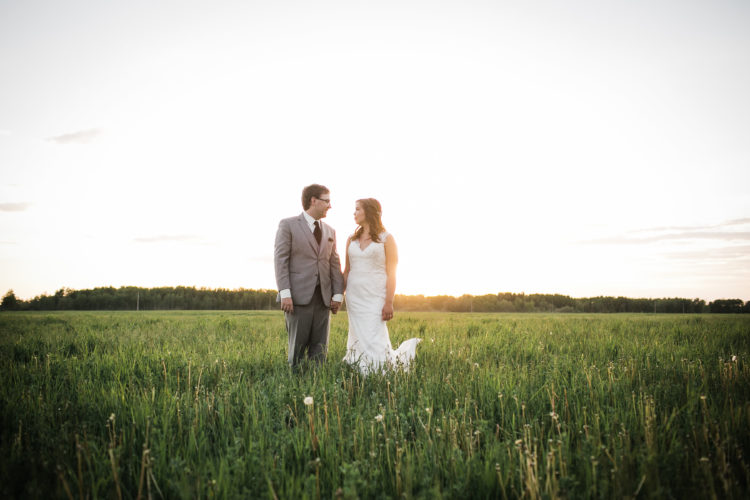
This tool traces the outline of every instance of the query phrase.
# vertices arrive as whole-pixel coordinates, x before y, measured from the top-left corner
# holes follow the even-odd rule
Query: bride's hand
[[[394,314],[393,305],[392,303],[386,303],[383,308],[381,313],[382,319],[383,321],[387,321],[393,318]]]

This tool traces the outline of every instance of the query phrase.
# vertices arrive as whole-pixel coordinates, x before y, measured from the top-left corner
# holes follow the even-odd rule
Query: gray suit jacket
[[[322,238],[319,246],[306,221],[304,215],[282,219],[276,233],[274,262],[276,279],[278,290],[290,289],[294,304],[305,305],[311,302],[319,278],[323,301],[329,308],[332,295],[344,293],[344,281],[339,256],[337,252],[335,231],[321,220]]]

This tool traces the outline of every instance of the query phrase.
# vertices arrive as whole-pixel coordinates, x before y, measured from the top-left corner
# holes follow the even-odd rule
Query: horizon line
[[[725,297],[713,299],[707,299],[700,297],[674,296],[661,296],[657,297],[617,295],[609,295],[603,294],[584,296],[576,296],[559,292],[552,293],[534,292],[527,293],[526,291],[515,292],[511,291],[499,291],[490,293],[463,293],[459,294],[441,293],[436,294],[414,293],[396,293],[395,296],[416,297],[421,296],[426,298],[437,297],[451,297],[456,299],[467,296],[472,297],[494,296],[506,294],[517,295],[563,296],[573,299],[591,299],[603,297],[622,298],[633,300],[660,300],[671,299],[702,300],[707,303],[719,300],[741,300],[744,304],[750,300],[739,297]],[[215,291],[228,291],[232,292],[245,291],[279,292],[274,288],[247,288],[243,287],[233,288],[217,287],[213,288],[194,285],[174,285],[154,286],[150,287],[133,285],[122,285],[118,287],[111,285],[101,285],[91,288],[84,288],[78,289],[66,287],[62,287],[52,293],[45,291],[28,299],[24,299],[16,295],[17,300],[29,301],[42,296],[52,296],[61,290],[74,292],[107,288],[119,289],[126,288],[133,288],[147,290],[163,288],[190,288],[198,290]],[[10,292],[16,293],[11,287],[2,296]]]

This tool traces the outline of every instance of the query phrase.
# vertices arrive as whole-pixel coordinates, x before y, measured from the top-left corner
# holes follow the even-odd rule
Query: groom
[[[330,311],[336,315],[343,299],[344,281],[336,246],[335,231],[322,221],[331,207],[330,192],[325,186],[313,184],[304,188],[302,194],[303,213],[298,216],[281,220],[276,236],[274,261],[276,278],[282,310],[284,310],[289,341],[288,362],[294,368],[306,353],[308,359],[320,362],[325,361],[328,343]]]

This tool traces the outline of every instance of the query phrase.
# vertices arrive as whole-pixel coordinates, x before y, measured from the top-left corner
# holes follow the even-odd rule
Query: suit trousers
[[[326,358],[330,325],[330,310],[323,301],[321,291],[318,285],[310,303],[305,305],[294,304],[294,313],[285,313],[286,324],[289,342],[288,347],[288,363],[293,367],[299,364],[300,360],[306,355],[309,360],[323,363]]]

